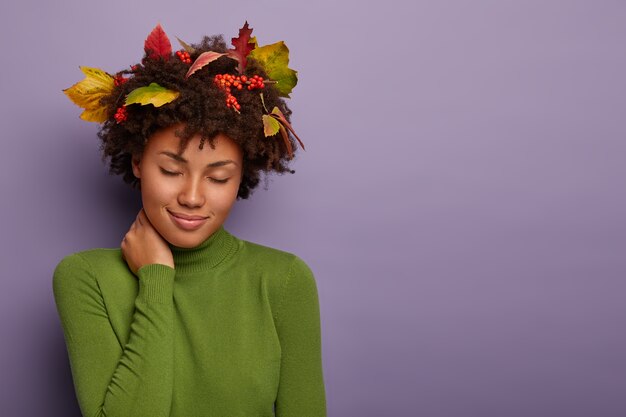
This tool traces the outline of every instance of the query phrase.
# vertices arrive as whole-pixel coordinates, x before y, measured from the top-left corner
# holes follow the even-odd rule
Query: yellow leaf
[[[275,118],[268,115],[263,115],[262,117],[264,128],[264,133],[265,137],[273,136],[274,135],[278,132],[280,128],[280,124]]]
[[[144,105],[151,104],[155,107],[159,107],[176,99],[180,94],[179,92],[167,89],[168,88],[163,87],[156,83],[150,83],[149,86],[139,87],[130,92],[126,98],[125,103],[126,105],[135,104],[139,104]]]
[[[101,105],[99,108],[91,110],[87,109],[81,113],[80,118],[84,120],[93,122],[102,123],[107,120],[109,116],[109,112],[107,108]]]
[[[101,123],[107,119],[108,113],[108,109],[99,102],[104,97],[110,95],[114,88],[114,81],[113,77],[104,71],[97,68],[85,67],[79,67],[87,78],[62,91],[76,104],[86,110],[80,116],[83,120]]]
[[[288,68],[289,58],[289,50],[282,40],[276,43],[254,48],[248,55],[248,59],[253,59],[260,63],[267,73],[271,80],[277,81],[275,87],[283,97],[289,97],[290,93],[297,83],[297,71]]]

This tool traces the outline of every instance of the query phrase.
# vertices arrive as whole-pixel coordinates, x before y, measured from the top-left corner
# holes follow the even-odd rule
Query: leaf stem
[[[269,113],[265,104],[264,99],[263,93],[260,93],[260,97],[262,102],[263,107],[264,107],[266,113]]]

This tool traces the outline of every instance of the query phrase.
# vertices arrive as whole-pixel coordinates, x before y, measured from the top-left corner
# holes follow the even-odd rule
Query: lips
[[[208,216],[191,215],[187,215],[182,213],[174,212],[170,211],[170,213],[176,217],[187,220],[202,220],[207,218]]]
[[[205,217],[194,215],[187,215],[180,213],[176,213],[168,211],[168,213],[172,221],[180,228],[186,230],[195,230],[201,226],[207,221],[207,217]]]

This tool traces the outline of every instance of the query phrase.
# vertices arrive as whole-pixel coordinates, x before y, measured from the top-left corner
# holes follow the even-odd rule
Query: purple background
[[[291,66],[299,71],[300,83],[292,94],[293,124],[307,147],[294,162],[295,175],[273,176],[268,192],[259,187],[248,202],[238,202],[226,226],[236,236],[299,254],[316,273],[322,312],[324,367],[329,417],[626,416],[626,232],[626,123],[626,3],[619,1],[386,1],[370,4],[354,1],[148,1],[26,1],[0,5],[1,74],[0,78],[2,251],[0,413],[4,416],[79,416],[62,333],[51,293],[52,269],[63,256],[81,249],[118,246],[140,207],[138,194],[107,173],[98,153],[97,125],[79,120],[80,111],[60,91],[83,78],[78,65],[96,66],[112,73],[140,60],[144,38],[159,20],[168,34],[194,43],[204,34],[224,33],[228,40],[247,19],[262,45],[284,39],[291,50]]]

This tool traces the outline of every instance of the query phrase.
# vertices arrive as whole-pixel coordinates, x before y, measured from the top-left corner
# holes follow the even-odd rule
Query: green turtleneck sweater
[[[196,248],[181,248],[171,245],[175,268],[160,264],[143,265],[134,276],[122,258],[120,249],[101,248],[82,251],[64,257],[53,272],[53,293],[64,333],[77,400],[83,416],[136,417],[326,417],[326,405],[321,353],[320,315],[316,282],[311,270],[303,260],[293,254],[237,238],[221,227]]]

